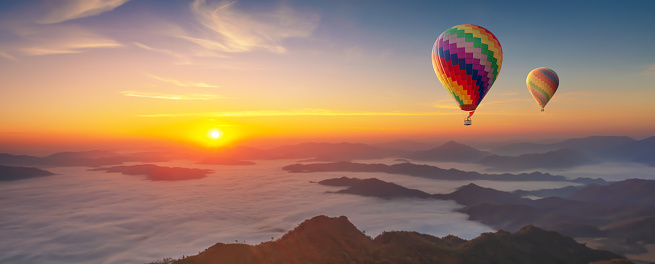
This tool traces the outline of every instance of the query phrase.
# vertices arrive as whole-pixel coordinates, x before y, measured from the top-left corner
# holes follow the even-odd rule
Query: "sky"
[[[0,2],[0,149],[88,146],[168,143],[208,147],[314,140],[331,141],[391,141],[399,139],[453,139],[465,141],[562,138],[596,135],[624,135],[639,139],[655,135],[655,105],[650,102],[655,98],[655,15],[655,1],[398,1],[345,1],[283,0],[279,1],[143,0],[12,0]],[[460,23],[484,26],[497,37],[503,49],[503,64],[497,80],[477,109],[472,126],[463,126],[464,114],[437,79],[431,64],[431,52],[435,39],[445,30]],[[549,67],[558,73],[561,86],[542,113],[524,83],[528,72],[539,67]],[[221,140],[210,139],[212,130],[221,131]]]

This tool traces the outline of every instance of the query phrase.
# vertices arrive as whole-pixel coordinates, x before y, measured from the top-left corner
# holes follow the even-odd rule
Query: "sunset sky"
[[[230,145],[251,142],[304,141],[308,140],[389,141],[405,138],[413,139],[502,140],[521,138],[558,138],[595,135],[626,135],[638,139],[655,135],[655,25],[655,1],[504,1],[315,1],[311,0],[253,1],[93,0],[25,1],[0,1],[0,148],[15,149],[20,146],[101,146],[103,142],[170,142],[202,146]],[[433,73],[430,55],[435,39],[445,30],[458,24],[477,24],[496,34],[505,54],[499,77],[476,111],[472,126],[463,126],[464,115]],[[526,87],[525,78],[536,67],[548,67],[559,73],[560,87],[543,114]],[[224,138],[212,141],[210,129],[222,130]]]

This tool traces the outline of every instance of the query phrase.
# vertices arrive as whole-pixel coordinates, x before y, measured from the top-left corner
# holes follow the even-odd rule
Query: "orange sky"
[[[467,141],[556,138],[595,135],[626,135],[639,139],[655,133],[654,104],[655,57],[651,51],[642,54],[626,51],[628,57],[608,58],[600,64],[588,50],[611,50],[613,42],[597,42],[595,47],[583,46],[596,32],[578,32],[577,39],[569,37],[568,52],[556,52],[561,48],[553,45],[529,46],[535,38],[551,38],[548,34],[520,30],[521,23],[537,23],[508,10],[503,19],[515,21],[509,25],[499,18],[459,17],[431,16],[421,4],[413,3],[401,9],[364,10],[356,4],[327,6],[322,3],[278,2],[259,5],[254,3],[203,1],[180,1],[159,6],[136,0],[94,2],[70,0],[60,6],[38,1],[0,6],[0,118],[0,148],[12,149],[54,146],[62,148],[116,146],[118,142],[148,146],[164,143],[206,146],[303,141],[307,140],[383,142],[406,138],[417,140],[453,139]],[[498,79],[477,110],[471,127],[463,127],[463,114],[435,76],[430,60],[430,51],[435,38],[444,30],[461,22],[483,24],[496,34],[505,52],[504,64]],[[542,114],[525,86],[525,77],[532,69],[541,66],[552,68],[560,75],[560,88]],[[617,17],[596,22],[609,34],[623,27],[622,10],[601,9],[585,15],[592,19],[610,11]],[[396,24],[382,25],[375,18],[386,14],[397,17],[407,16],[430,23],[419,23],[401,19]],[[225,132],[223,140],[213,141],[207,137],[207,131],[214,127]],[[633,47],[651,48],[653,36],[633,40]],[[563,26],[546,21],[539,25],[559,31]]]

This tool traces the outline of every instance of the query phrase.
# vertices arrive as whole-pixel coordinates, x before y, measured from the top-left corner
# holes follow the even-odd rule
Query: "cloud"
[[[248,13],[238,10],[234,6],[237,2],[208,4],[205,0],[195,0],[191,5],[191,9],[196,19],[204,28],[209,30],[210,38],[204,38],[188,36],[177,36],[183,39],[190,41],[207,49],[225,52],[244,52],[259,48],[268,50],[277,53],[283,53],[287,50],[281,43],[284,39],[293,38],[305,38],[310,36],[316,27],[319,19],[318,15],[300,12],[282,4],[276,9],[268,12]]]
[[[450,115],[455,115],[452,113],[426,112],[337,112],[324,109],[301,109],[299,110],[282,111],[272,110],[246,111],[224,112],[187,113],[171,114],[150,114],[136,115],[142,117],[168,117],[191,116],[201,116],[224,117],[263,117],[286,116],[427,116]]]
[[[9,54],[4,52],[0,52],[0,57],[4,57],[3,58],[15,61],[18,60],[15,57]]]
[[[120,93],[126,96],[136,97],[149,98],[158,99],[181,100],[211,100],[215,99],[222,98],[222,96],[207,94],[193,94],[179,95],[167,94],[153,93],[133,91],[121,91]]]
[[[120,6],[129,1],[130,0],[67,0],[63,1],[57,1],[58,7],[54,9],[41,19],[38,22],[42,24],[53,24],[75,19],[98,15],[112,10]]]
[[[647,76],[655,76],[655,63],[653,64],[647,65],[645,69],[640,73],[640,75]]]
[[[186,87],[204,87],[208,88],[213,87],[219,87],[221,86],[199,82],[189,82],[191,81],[184,82],[180,81],[170,78],[166,78],[152,75],[148,75],[148,77],[161,81],[173,84],[177,86]]]
[[[32,56],[58,54],[83,53],[91,49],[120,47],[123,45],[114,40],[90,31],[82,27],[71,25],[61,26],[35,26],[29,27],[25,26],[12,29],[13,33],[20,38],[20,41],[3,45],[3,48],[16,52],[23,55]]]

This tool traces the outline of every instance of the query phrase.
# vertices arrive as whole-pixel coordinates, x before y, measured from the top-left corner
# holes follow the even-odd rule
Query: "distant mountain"
[[[464,162],[475,162],[491,154],[487,152],[481,151],[469,146],[452,141],[448,142],[435,148],[423,151],[419,151],[407,154],[405,157],[413,160],[428,161],[441,161]]]
[[[355,194],[359,195],[376,197],[386,199],[390,199],[403,197],[410,198],[423,198],[421,199],[431,198],[431,195],[422,191],[408,188],[392,183],[383,181],[376,178],[362,179],[342,177],[340,178],[329,179],[318,182],[318,184],[336,186],[349,186],[349,188],[334,192],[338,193]]]
[[[279,159],[291,159],[312,158],[316,161],[347,161],[361,159],[377,159],[397,156],[401,151],[384,149],[365,144],[357,143],[305,143],[283,146],[267,150],[273,154],[272,158]]]
[[[516,203],[521,203],[528,200],[522,198],[516,194],[495,190],[496,189],[482,187],[472,183],[460,187],[455,191],[448,194],[434,194],[433,197],[438,199],[453,200],[460,204],[469,206],[486,203],[491,204]]]
[[[610,159],[637,162],[646,164],[650,166],[655,166],[655,136],[638,141],[634,142],[630,142],[607,150],[602,153],[602,157]]]
[[[517,190],[512,193],[514,193],[523,196],[527,196],[548,197],[552,196],[561,197],[567,197],[576,191],[585,187],[583,186],[566,186],[566,187],[550,189],[543,189],[527,191],[523,190]]]
[[[392,174],[400,174],[426,178],[444,180],[485,180],[508,181],[570,181],[584,183],[604,183],[605,181],[601,179],[578,178],[570,180],[562,176],[553,175],[546,173],[539,173],[539,172],[515,174],[506,173],[502,174],[481,174],[477,172],[470,172],[453,169],[442,169],[436,166],[420,165],[409,163],[401,163],[392,165],[380,164],[368,164],[348,162],[334,162],[332,163],[294,164],[281,168],[284,170],[295,173],[324,172],[382,172]]]
[[[152,164],[142,164],[138,165],[124,166],[104,167],[91,169],[88,170],[95,171],[118,172],[127,175],[142,175],[147,176],[147,179],[154,181],[173,181],[197,179],[204,178],[209,174],[215,172],[212,170],[191,168],[173,167],[165,167]]]
[[[374,146],[379,148],[392,150],[411,151],[420,151],[425,150],[429,147],[426,147],[428,144],[424,142],[420,142],[409,140],[401,140],[397,141],[385,143],[374,144]]]
[[[32,178],[39,177],[54,175],[54,173],[36,168],[30,167],[20,167],[6,166],[0,165],[0,181],[10,181],[26,179]]]
[[[635,140],[631,138],[623,136],[590,136],[590,137],[570,139],[555,143],[546,144],[522,142],[523,143],[514,143],[503,146],[493,148],[490,152],[506,155],[515,155],[539,153],[558,150],[564,148],[577,150],[586,154],[590,154],[594,155],[619,146],[635,142]]]
[[[343,216],[336,218],[317,216],[302,223],[279,239],[254,246],[243,244],[228,244],[218,243],[196,255],[170,262],[178,264],[235,263],[288,263],[292,264],[309,263],[321,264],[326,263],[404,263],[408,264],[419,263],[472,264],[492,263],[575,264],[625,258],[607,251],[594,250],[556,232],[548,231],[532,226],[527,226],[514,233],[500,231],[493,233],[485,233],[470,241],[452,236],[441,238],[415,232],[393,231],[384,233],[372,239],[359,230]]]
[[[515,171],[541,169],[565,169],[596,162],[579,151],[571,149],[562,149],[544,153],[530,154],[525,154],[518,156],[499,156],[495,155],[486,157],[477,162],[480,164],[488,166],[490,170],[503,171]]]
[[[621,204],[655,205],[655,180],[631,179],[622,181],[606,185],[590,185],[571,194],[568,198],[570,199],[582,201],[593,201],[616,205]]]
[[[515,231],[526,225],[533,225],[554,230],[570,236],[587,238],[596,237],[604,239],[607,243],[600,245],[606,249],[621,253],[644,252],[643,243],[655,243],[655,235],[652,228],[655,223],[655,203],[652,199],[655,195],[655,180],[627,180],[610,184],[605,186],[593,185],[575,188],[569,197],[550,197],[534,200],[522,198],[519,192],[505,192],[479,186],[472,183],[461,187],[451,193],[429,195],[419,190],[412,189],[375,179],[362,180],[354,178],[343,177],[325,180],[322,184],[337,186],[362,186],[361,189],[347,189],[339,192],[368,196],[375,196],[390,199],[402,197],[412,197],[451,200],[465,206],[457,211],[468,214],[470,220],[477,221],[497,229]]]
[[[161,155],[154,155],[154,153],[149,153],[119,154],[113,152],[93,150],[95,151],[65,152],[61,152],[43,157],[39,157],[23,155],[13,155],[4,153],[0,153],[0,165],[21,166],[56,167],[82,166],[93,167],[113,165],[117,165],[126,162],[144,162],[165,161],[169,159]]]

